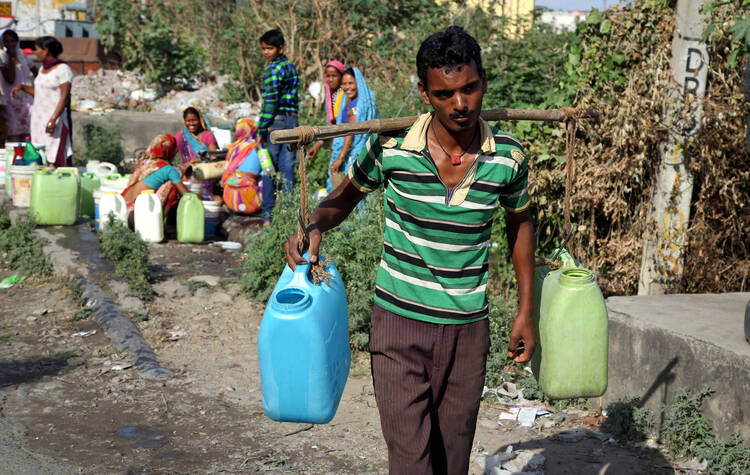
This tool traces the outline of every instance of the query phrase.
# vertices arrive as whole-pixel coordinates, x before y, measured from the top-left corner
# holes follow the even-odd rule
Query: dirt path
[[[77,308],[70,300],[68,289],[59,281],[0,291],[3,313],[0,330],[0,415],[17,428],[17,439],[32,451],[79,468],[84,473],[236,473],[274,470],[316,473],[387,473],[387,459],[365,355],[352,369],[338,413],[330,424],[319,426],[273,422],[263,414],[256,343],[263,307],[244,298],[236,281],[239,274],[239,255],[204,246],[180,245],[172,242],[151,247],[151,260],[160,296],[149,307],[150,320],[137,324],[164,366],[174,371],[177,377],[166,382],[144,381],[132,368],[116,369],[119,362],[128,362],[124,355],[117,355],[101,331],[86,337],[71,337],[75,332],[97,330],[92,320],[72,321]],[[564,422],[549,424],[549,418],[540,418],[532,429],[522,429],[513,421],[497,422],[500,409],[486,403],[481,409],[475,442],[476,452],[492,454],[509,446],[542,454],[547,459],[541,470],[547,474],[626,474],[675,472],[657,451],[624,447],[595,432],[582,432],[572,436],[556,436],[563,430],[582,428],[582,411],[568,411]],[[483,473],[479,457],[474,457],[471,473]],[[196,276],[206,284],[184,284],[189,279]]]

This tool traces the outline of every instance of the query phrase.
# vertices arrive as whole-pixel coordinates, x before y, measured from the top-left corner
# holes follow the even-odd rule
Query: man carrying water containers
[[[366,194],[384,185],[385,213],[384,247],[378,273],[371,322],[370,346],[374,387],[392,474],[467,474],[483,384],[489,343],[488,305],[485,291],[488,279],[488,257],[493,211],[498,202],[507,210],[507,235],[517,278],[520,309],[513,323],[508,353],[518,363],[530,360],[536,343],[532,311],[533,261],[533,226],[528,215],[527,164],[520,142],[481,120],[480,113],[487,86],[478,43],[460,27],[451,27],[424,40],[416,57],[421,97],[434,111],[420,116],[411,128],[395,138],[374,134],[342,184],[322,202],[311,216],[309,258],[317,262],[322,233],[340,224]],[[305,261],[298,251],[296,234],[286,242],[287,261],[292,268]]]

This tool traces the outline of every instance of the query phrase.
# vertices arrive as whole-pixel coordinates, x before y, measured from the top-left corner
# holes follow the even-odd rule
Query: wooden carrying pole
[[[482,111],[481,116],[485,121],[512,120],[525,120],[555,122],[562,122],[577,119],[598,119],[598,112],[593,109],[584,108],[580,109],[568,108],[545,110],[529,110],[501,108]],[[304,126],[312,129],[314,136],[313,140],[322,140],[349,135],[387,132],[401,130],[410,126],[416,121],[417,116],[400,118],[380,119],[335,125],[311,126]],[[299,143],[301,126],[293,129],[277,130],[271,132],[270,137],[271,142],[275,144],[282,144]]]

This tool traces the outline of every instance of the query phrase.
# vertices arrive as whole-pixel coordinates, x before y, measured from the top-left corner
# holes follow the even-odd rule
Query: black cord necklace
[[[452,165],[455,166],[461,165],[462,161],[462,157],[466,154],[468,150],[474,142],[477,137],[479,131],[479,127],[476,128],[474,135],[469,143],[466,148],[462,149],[462,152],[458,155],[451,155],[442,145],[438,137],[434,128],[434,122],[430,124],[433,134],[438,144],[441,149],[446,155],[450,157]]]

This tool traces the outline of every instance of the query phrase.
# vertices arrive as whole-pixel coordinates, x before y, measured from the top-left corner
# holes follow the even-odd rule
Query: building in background
[[[520,36],[529,29],[533,21],[533,11],[535,7],[534,0],[466,0],[464,5],[474,8],[479,8],[495,17],[504,23],[504,32],[506,36],[513,38]],[[454,2],[453,6],[459,9],[458,2]]]
[[[21,39],[21,48],[33,48],[33,40],[39,36],[55,36],[63,45],[62,59],[68,63],[75,73],[80,74],[99,69],[105,64],[111,63],[105,54],[98,40],[98,34],[93,20],[97,7],[98,0],[0,0],[0,28],[14,28]]]
[[[577,24],[585,19],[589,12],[578,11],[576,10],[570,11],[556,10],[543,11],[539,19],[544,23],[550,24],[556,32],[565,31],[575,31]]]

